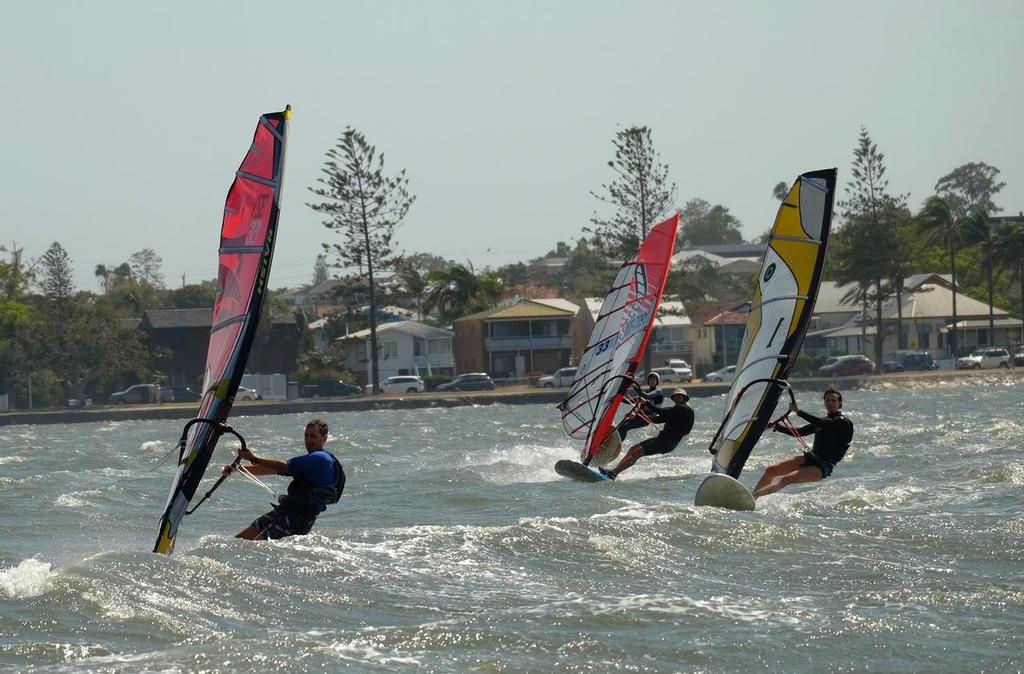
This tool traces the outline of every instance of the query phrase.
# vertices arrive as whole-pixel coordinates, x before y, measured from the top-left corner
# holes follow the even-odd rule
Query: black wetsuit
[[[649,417],[653,409],[657,408],[664,402],[664,394],[661,388],[653,387],[646,392],[642,391],[639,394],[643,401],[639,408],[639,412],[641,413],[623,421],[618,428],[619,437],[624,440],[628,431],[633,430],[647,426],[650,422],[644,417]]]
[[[828,477],[835,465],[842,460],[850,445],[853,435],[853,423],[839,411],[829,413],[826,418],[820,418],[800,410],[795,413],[809,423],[797,429],[795,434],[787,427],[779,423],[775,424],[774,429],[789,435],[805,436],[813,434],[814,438],[811,451],[805,453],[805,466],[816,466],[822,471],[823,477]]]
[[[653,408],[649,416],[654,423],[663,423],[664,425],[658,435],[639,444],[644,448],[644,456],[667,453],[673,451],[683,437],[691,431],[694,423],[694,410],[684,403],[665,408]]]

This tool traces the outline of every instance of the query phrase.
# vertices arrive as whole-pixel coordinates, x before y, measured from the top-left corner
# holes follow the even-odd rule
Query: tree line
[[[323,225],[341,238],[324,244],[314,263],[313,283],[330,279],[332,268],[350,281],[341,312],[328,320],[328,337],[369,327],[373,364],[379,360],[376,330],[380,306],[404,299],[416,307],[421,319],[443,326],[460,317],[496,306],[503,296],[566,297],[603,296],[620,261],[633,254],[648,230],[675,209],[677,189],[655,148],[650,128],[633,125],[614,134],[609,180],[591,194],[598,206],[573,242],[558,241],[544,257],[483,269],[428,253],[401,254],[394,232],[416,201],[404,170],[387,174],[383,156],[360,132],[348,127],[327,154],[321,177],[309,190],[316,198],[307,205],[324,216]],[[884,157],[866,129],[860,130],[837,215],[824,276],[852,287],[849,301],[861,304],[880,326],[883,303],[894,298],[900,308],[903,279],[916,272],[947,271],[971,296],[1021,316],[1024,309],[1024,218],[994,218],[996,196],[1004,187],[997,168],[978,161],[959,166],[937,179],[934,192],[914,211],[907,196],[889,188]],[[30,389],[36,406],[59,405],[66,399],[105,394],[125,382],[159,379],[141,333],[129,325],[147,309],[212,307],[217,286],[213,280],[172,289],[165,288],[159,254],[147,248],[118,264],[96,264],[95,273],[100,293],[74,288],[70,258],[57,241],[37,260],[28,260],[19,246],[0,247],[0,387],[24,407]],[[686,302],[690,313],[721,299],[743,301],[750,296],[757,278],[725,273],[712,264],[696,264],[670,274],[668,292]],[[684,204],[678,246],[743,243],[742,224],[725,206],[694,197]],[[308,377],[343,371],[339,356],[314,352],[304,316],[299,316],[304,335],[298,374]],[[789,187],[783,181],[772,186],[770,196],[782,200]],[[884,333],[879,329],[873,348],[879,361]],[[897,343],[906,345],[901,319],[897,324]],[[368,297],[369,311],[362,311],[363,297]],[[379,284],[385,273],[391,282]]]

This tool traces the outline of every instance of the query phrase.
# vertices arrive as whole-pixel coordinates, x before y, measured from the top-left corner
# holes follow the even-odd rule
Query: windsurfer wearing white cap
[[[610,469],[599,469],[602,474],[613,480],[622,472],[634,464],[640,457],[668,453],[674,450],[679,443],[692,429],[694,422],[694,412],[688,405],[689,396],[684,388],[676,388],[671,395],[674,406],[665,408],[655,407],[650,410],[649,417],[653,423],[665,424],[657,436],[645,440],[631,447],[615,467]]]

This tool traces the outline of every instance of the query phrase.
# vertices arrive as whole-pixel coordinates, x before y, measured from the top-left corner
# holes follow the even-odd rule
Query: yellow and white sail
[[[786,380],[798,355],[812,315],[823,268],[832,215],[837,173],[836,168],[804,173],[797,178],[780,207],[771,233],[753,299],[736,367],[736,374],[726,401],[725,417],[709,448],[714,456],[712,471],[737,478],[757,441],[770,422],[781,392],[787,387]]]

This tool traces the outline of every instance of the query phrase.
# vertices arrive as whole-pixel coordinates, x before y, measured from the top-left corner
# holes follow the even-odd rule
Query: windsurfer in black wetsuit
[[[622,472],[634,464],[640,457],[668,453],[674,450],[678,444],[692,429],[694,422],[694,411],[687,404],[689,397],[684,388],[676,388],[671,395],[674,406],[665,408],[655,407],[650,409],[649,417],[653,423],[665,424],[657,436],[645,440],[629,449],[614,469],[599,469],[602,474],[613,480]]]
[[[767,468],[752,492],[755,498],[776,492],[791,484],[819,481],[829,476],[838,462],[842,460],[850,445],[853,435],[853,423],[841,413],[842,395],[837,389],[829,388],[823,394],[827,416],[823,418],[816,417],[799,409],[794,401],[788,409],[809,423],[794,431],[778,422],[772,427],[775,431],[797,436],[815,435],[811,452],[805,452],[802,456],[783,460]]]
[[[293,535],[301,535],[309,533],[317,517],[329,505],[339,501],[345,485],[345,474],[341,464],[335,456],[324,449],[328,436],[328,425],[320,419],[314,419],[307,424],[304,433],[304,442],[307,454],[294,457],[287,461],[258,457],[247,449],[241,449],[238,455],[252,463],[246,468],[252,475],[280,475],[293,477],[286,495],[279,497],[279,502],[274,509],[258,518],[235,537],[251,540],[277,539]],[[230,474],[232,466],[224,466],[224,474]]]
[[[638,409],[631,413],[618,427],[618,432],[620,439],[624,440],[628,431],[638,429],[650,424],[649,418],[653,409],[660,407],[664,400],[664,392],[659,388],[660,378],[658,372],[649,372],[646,377],[647,391],[640,390],[639,395],[642,401]]]

